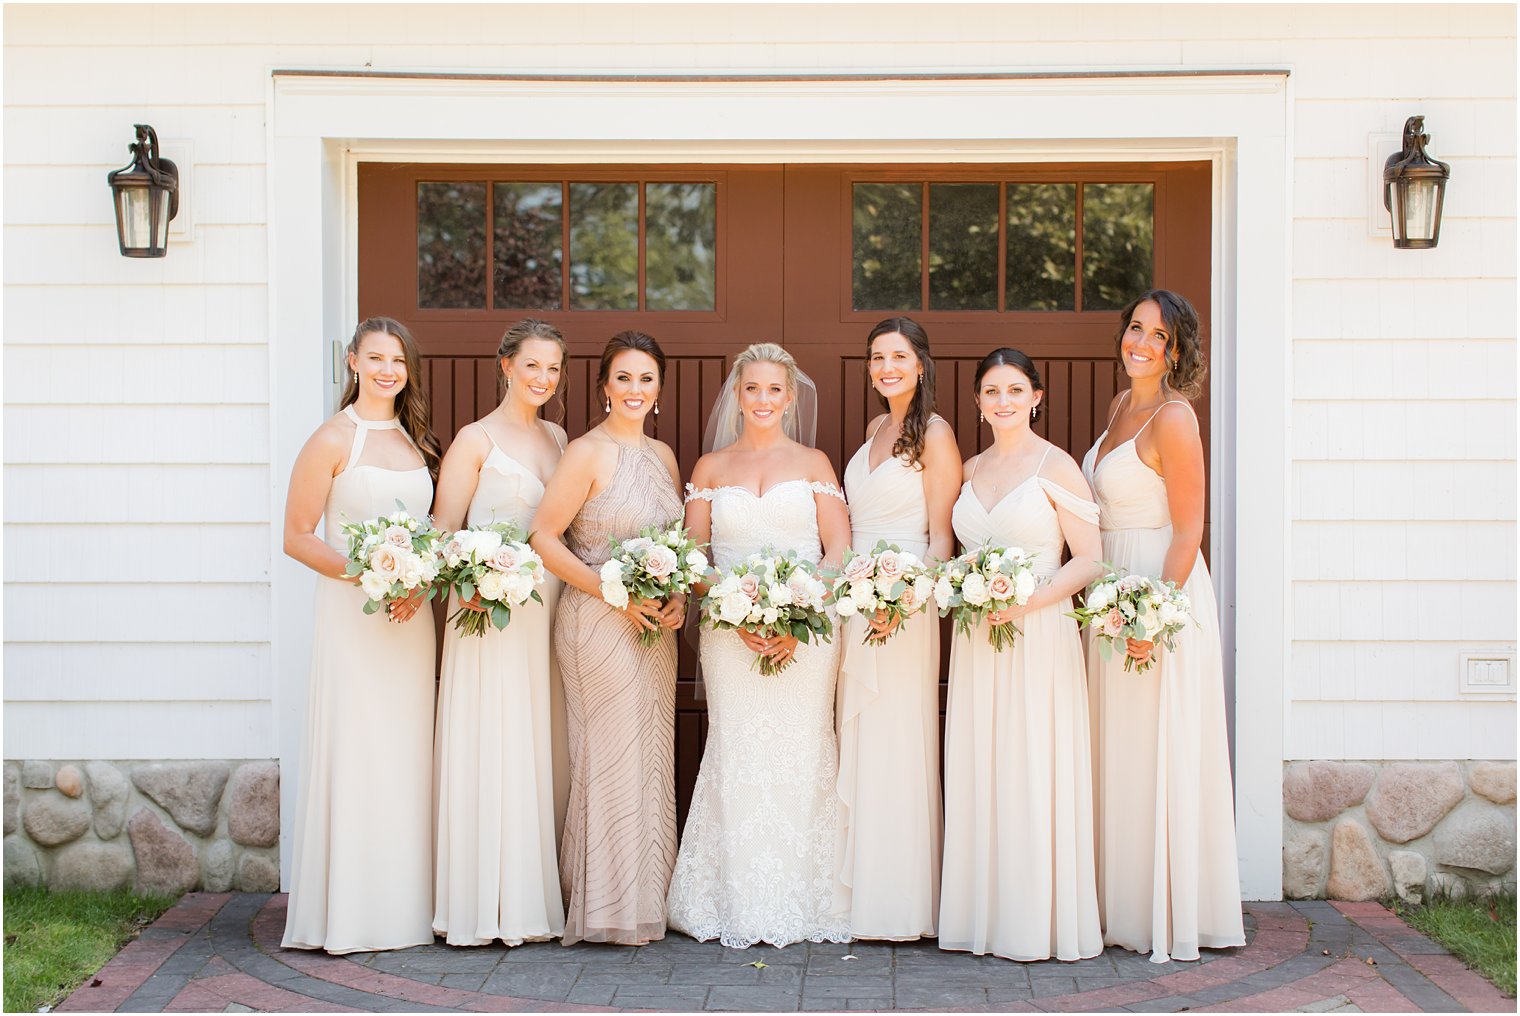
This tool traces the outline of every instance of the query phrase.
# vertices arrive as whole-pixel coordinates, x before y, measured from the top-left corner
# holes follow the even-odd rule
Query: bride
[[[800,645],[793,635],[764,638],[751,633],[702,630],[700,657],[708,691],[709,733],[667,901],[669,926],[702,941],[716,939],[736,949],[764,941],[777,947],[800,941],[849,941],[847,890],[835,878],[837,749],[832,719],[839,643]],[[772,342],[751,346],[737,357],[708,425],[704,448],[687,489],[686,523],[694,540],[709,541],[719,570],[765,547],[836,567],[850,540],[848,513],[827,455],[811,447],[816,423],[816,391],[788,352]],[[787,666],[776,676],[761,676],[753,665],[758,653]]]

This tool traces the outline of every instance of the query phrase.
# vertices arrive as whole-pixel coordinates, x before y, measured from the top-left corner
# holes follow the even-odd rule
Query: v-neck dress
[[[432,942],[432,813],[434,622],[432,611],[424,608],[403,624],[391,622],[384,611],[364,614],[365,593],[351,582],[320,576],[316,582],[311,670],[302,751],[284,947],[341,953],[403,948]],[[426,466],[397,471],[360,463],[367,437],[374,432],[400,428],[395,420],[371,421],[359,418],[350,405],[344,412],[356,427],[348,463],[333,480],[324,513],[324,541],[342,555],[348,551],[341,524],[395,512],[397,500],[415,517],[428,515],[434,489]]]
[[[838,793],[842,803],[839,878],[850,890],[850,931],[855,938],[910,940],[935,935],[939,898],[942,809],[939,778],[939,621],[932,603],[880,646],[863,645],[867,622],[858,616],[840,624],[841,657],[836,716],[840,747]],[[854,550],[865,555],[883,540],[923,559],[929,544],[929,523],[922,470],[893,455],[871,470],[869,463],[873,433],[847,464],[844,475]]]
[[[999,653],[989,646],[986,623],[953,638],[945,737],[945,834],[939,947],[1024,961],[1083,959],[1102,952],[1095,883],[1089,729],[1085,669],[1081,644],[1069,597],[1021,616],[1014,645]],[[956,538],[967,552],[985,545],[1020,547],[1036,555],[1036,577],[1045,582],[1060,569],[1064,538],[1053,502],[1079,518],[1096,521],[1099,509],[1092,502],[1039,475],[1038,470],[987,509],[967,481],[951,513]]]
[[[556,852],[551,691],[554,681],[550,626],[562,583],[550,574],[539,591],[543,604],[530,601],[513,610],[510,624],[502,631],[489,626],[483,636],[462,636],[450,627],[444,638],[437,734],[437,848],[433,929],[452,945],[482,945],[498,939],[509,945],[559,936],[564,930],[564,915]],[[545,486],[531,470],[502,450],[484,427],[473,423],[492,441],[465,519],[468,527],[511,521],[528,534]],[[449,605],[449,616],[460,608],[455,595]]]
[[[1218,948],[1244,945],[1217,606],[1209,572],[1200,552],[1182,589],[1190,599],[1193,619],[1145,673],[1124,672],[1119,653],[1107,661],[1089,644],[1088,666],[1095,762],[1100,897],[1107,944],[1152,954],[1152,961],[1199,959],[1199,947]],[[1173,536],[1164,480],[1139,458],[1133,437],[1096,459],[1107,429],[1084,458],[1083,470],[1098,499],[1104,560],[1135,574],[1159,577]]]

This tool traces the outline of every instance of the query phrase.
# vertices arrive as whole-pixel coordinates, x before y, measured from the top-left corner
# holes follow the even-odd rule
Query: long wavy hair
[[[893,456],[903,457],[915,468],[922,469],[921,457],[924,449],[926,431],[935,412],[936,365],[930,353],[929,341],[925,329],[913,319],[902,315],[880,321],[869,333],[866,346],[867,376],[874,342],[881,335],[893,333],[901,334],[909,343],[919,362],[922,374],[918,380],[913,397],[892,450]],[[882,405],[890,408],[886,397],[877,392]]]
[[[1166,351],[1168,370],[1165,379],[1167,385],[1190,401],[1202,394],[1207,368],[1199,335],[1200,327],[1197,312],[1186,298],[1172,290],[1152,289],[1135,298],[1120,313],[1120,323],[1115,338],[1115,352],[1122,365],[1122,341],[1135,311],[1143,302],[1156,301],[1170,338]]]
[[[568,348],[560,330],[550,323],[537,319],[525,318],[510,326],[502,337],[497,353],[497,398],[499,404],[507,391],[505,374],[501,369],[501,360],[515,358],[524,343],[529,340],[538,339],[557,343],[564,361],[568,359]],[[564,420],[566,413],[565,409],[566,387],[568,379],[568,362],[562,362],[560,380],[557,385],[554,401],[558,404],[560,423]]]
[[[365,337],[372,334],[390,334],[399,340],[403,348],[408,379],[396,397],[396,418],[421,454],[432,478],[436,484],[441,458],[441,446],[431,430],[430,405],[424,386],[420,353],[414,338],[406,327],[394,318],[377,315],[359,323],[345,351],[357,357]],[[354,372],[347,370],[344,390],[340,400],[340,410],[357,401],[358,385]]]

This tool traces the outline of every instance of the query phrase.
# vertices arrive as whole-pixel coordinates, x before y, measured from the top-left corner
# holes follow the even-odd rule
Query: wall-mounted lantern
[[[1450,166],[1431,158],[1424,149],[1430,138],[1423,130],[1423,116],[1411,116],[1406,121],[1403,132],[1402,151],[1389,157],[1384,166],[1384,204],[1391,214],[1394,247],[1404,249],[1429,249],[1437,246],[1446,184],[1450,176]]]
[[[160,158],[156,133],[150,125],[137,124],[136,141],[128,147],[134,158],[130,165],[108,173],[108,181],[112,190],[121,255],[129,257],[164,257],[167,251],[169,223],[178,213],[178,169],[171,160]]]

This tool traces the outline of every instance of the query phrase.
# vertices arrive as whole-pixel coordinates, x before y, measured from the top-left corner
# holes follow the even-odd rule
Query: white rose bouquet
[[[425,588],[427,599],[431,600],[437,591],[433,584],[441,565],[436,549],[442,535],[427,518],[419,519],[408,513],[397,501],[398,510],[388,515],[357,522],[345,522],[341,525],[348,544],[346,575],[359,578],[359,584],[367,596],[363,609],[366,614],[372,614],[394,602],[406,599]]]
[[[765,548],[735,565],[709,589],[701,604],[701,622],[713,630],[746,630],[765,637],[789,633],[803,643],[832,641],[833,624],[825,608],[830,588],[817,574],[816,568],[790,551],[783,555]],[[778,674],[790,665],[790,661],[779,666],[768,657],[757,656],[756,663],[761,674],[767,676]]]
[[[883,611],[889,620],[895,619],[900,622],[922,610],[932,594],[935,574],[916,556],[884,540],[878,542],[868,555],[847,551],[839,572],[828,574],[825,579],[829,592],[827,600],[843,619],[860,614],[870,618]],[[884,638],[872,639],[873,631],[868,629],[863,645],[880,644],[901,628],[901,624]]]
[[[1189,598],[1173,583],[1143,576],[1126,574],[1106,564],[1107,573],[1087,589],[1082,605],[1069,614],[1079,621],[1079,627],[1094,629],[1102,658],[1108,661],[1116,650],[1125,654],[1124,670],[1142,673],[1154,664],[1154,658],[1145,662],[1139,662],[1127,655],[1125,642],[1129,639],[1159,643],[1169,650],[1175,649],[1175,637],[1192,617]]]
[[[468,636],[483,636],[488,622],[499,631],[510,623],[512,609],[529,601],[543,602],[537,589],[545,580],[545,570],[541,558],[528,545],[520,528],[509,521],[468,528],[450,534],[441,541],[438,548],[443,565],[440,575],[441,586],[457,592],[462,602],[477,596],[485,611],[461,607],[452,618],[455,629]]]
[[[699,582],[709,569],[708,559],[698,544],[691,539],[685,528],[677,520],[664,528],[654,527],[646,529],[637,537],[625,541],[611,540],[611,558],[600,567],[601,592],[605,601],[619,610],[626,607],[632,596],[647,600],[668,601],[672,596],[688,592],[694,583]],[[655,644],[664,636],[663,629],[640,631],[640,644],[647,646]]]
[[[936,569],[934,593],[942,617],[954,611],[958,630],[967,635],[990,613],[1026,604],[1038,585],[1033,570],[1035,557],[1020,548],[985,546],[949,560]],[[1011,622],[989,625],[988,640],[994,650],[999,652],[1013,645],[1020,630]]]

